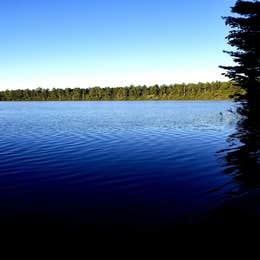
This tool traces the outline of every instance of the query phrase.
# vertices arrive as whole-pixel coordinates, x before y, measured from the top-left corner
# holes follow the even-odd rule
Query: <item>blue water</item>
[[[86,226],[98,231],[108,230],[116,228],[143,230],[160,230],[181,223],[192,223],[204,217],[211,211],[226,200],[230,191],[235,190],[238,184],[233,181],[232,176],[224,173],[226,167],[217,152],[228,147],[227,137],[235,131],[237,117],[227,110],[236,108],[234,103],[227,101],[149,101],[145,102],[0,102],[0,214],[3,219],[10,219],[14,222],[40,220],[51,224],[62,223],[69,228],[81,229]]]

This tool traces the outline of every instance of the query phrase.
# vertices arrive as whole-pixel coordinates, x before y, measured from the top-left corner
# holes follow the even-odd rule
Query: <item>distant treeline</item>
[[[242,90],[231,82],[214,82],[210,83],[186,84],[162,85],[154,85],[149,87],[145,86],[116,87],[112,88],[108,87],[103,88],[99,87],[87,88],[70,88],[60,89],[56,88],[50,89],[45,89],[39,88],[32,90],[27,89],[21,90],[10,90],[0,91],[0,101],[78,101],[91,100],[95,101],[100,100],[223,100],[235,98],[237,96],[243,94]]]

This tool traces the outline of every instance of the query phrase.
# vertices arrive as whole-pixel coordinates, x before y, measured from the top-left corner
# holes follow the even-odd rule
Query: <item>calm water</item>
[[[0,104],[0,212],[2,219],[15,222],[37,221],[51,224],[62,223],[69,229],[80,229],[86,227],[101,231],[117,228],[136,230],[162,230],[179,223],[192,223],[204,217],[213,209],[225,201],[238,187],[232,176],[224,173],[227,167],[217,152],[228,147],[227,137],[235,131],[237,117],[227,110],[235,107],[234,103],[225,101],[205,101],[153,102],[1,102]]]

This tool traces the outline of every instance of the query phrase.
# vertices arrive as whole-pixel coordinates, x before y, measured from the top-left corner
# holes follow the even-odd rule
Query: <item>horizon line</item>
[[[144,86],[148,87],[157,86],[159,87],[164,86],[183,85],[190,85],[195,84],[193,85],[203,84],[222,83],[227,83],[232,82],[232,80],[228,80],[224,81],[220,80],[214,80],[213,81],[209,81],[189,82],[183,82],[169,83],[165,83],[143,84],[128,84],[123,86],[123,85],[112,86],[106,85],[93,85],[85,87],[80,86],[76,86],[58,87],[52,86],[54,87],[45,87],[41,86],[35,87],[27,87],[9,88],[1,89],[1,86],[0,88],[0,92],[3,91],[23,90],[27,90],[46,89],[50,89],[48,90],[55,89],[81,89],[100,88],[102,89],[107,88],[121,88],[140,87],[144,87]]]

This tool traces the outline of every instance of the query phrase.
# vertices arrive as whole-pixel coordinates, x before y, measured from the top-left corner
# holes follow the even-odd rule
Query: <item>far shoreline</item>
[[[207,102],[212,101],[220,101],[218,102],[226,101],[237,102],[233,99],[185,99],[179,100],[181,99],[175,100],[158,100],[154,99],[156,100],[11,100],[7,101],[5,100],[1,101],[0,99],[0,103],[4,103],[25,102],[36,102],[40,103],[47,102],[51,103],[58,102],[62,102],[60,103],[67,102],[73,103],[84,102],[152,102],[150,101],[157,102],[180,102],[189,101],[194,102],[199,101],[203,101]]]
[[[40,88],[32,89],[28,89],[6,90],[0,91],[0,101],[184,101],[191,100],[195,101],[202,100],[235,100],[245,94],[243,90],[233,82],[213,82],[209,83],[185,84],[158,85],[148,86],[144,85],[124,87],[107,87],[103,88],[99,87],[87,88],[67,88],[63,89],[59,88],[46,89]]]

